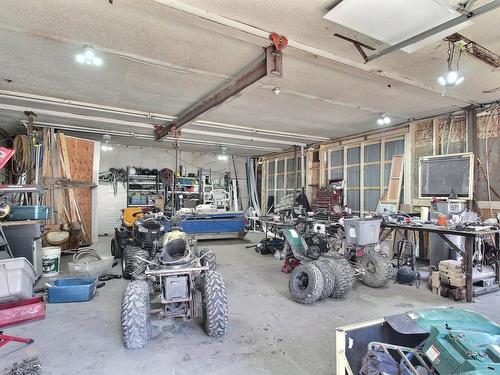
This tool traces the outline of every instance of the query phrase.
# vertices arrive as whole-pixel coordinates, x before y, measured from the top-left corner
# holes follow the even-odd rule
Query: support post
[[[477,190],[476,186],[479,180],[479,146],[478,130],[477,117],[477,111],[475,107],[471,106],[466,109],[467,135],[468,151],[473,153],[474,166],[473,181],[474,179],[473,189],[472,210],[476,211],[478,210],[477,195]]]

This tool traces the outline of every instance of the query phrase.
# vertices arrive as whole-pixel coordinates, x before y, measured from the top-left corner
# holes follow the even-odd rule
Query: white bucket
[[[60,263],[61,247],[54,246],[52,247],[42,247],[42,260],[43,276],[50,277],[55,276],[59,274],[60,267]]]

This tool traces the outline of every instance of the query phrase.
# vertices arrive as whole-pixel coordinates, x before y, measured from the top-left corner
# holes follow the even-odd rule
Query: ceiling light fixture
[[[103,137],[104,142],[101,146],[101,150],[104,151],[112,151],[113,149],[112,145],[109,144],[111,137],[109,134],[104,134]]]
[[[102,58],[98,57],[93,46],[89,44],[85,44],[81,53],[76,54],[75,57],[76,61],[81,64],[100,66],[104,63],[103,62]]]
[[[463,44],[459,44],[458,47],[453,42],[449,41],[448,44],[448,59],[447,57],[448,70],[447,75],[438,77],[438,82],[441,86],[446,87],[452,87],[457,86],[463,82],[465,78],[459,72],[459,63],[463,50],[465,46]],[[455,67],[453,67],[453,63],[456,53],[455,53],[458,49]]]
[[[391,119],[387,115],[383,114],[377,119],[377,124],[380,125],[387,125],[391,123]]]
[[[228,159],[228,155],[226,153],[227,148],[225,147],[221,147],[221,154],[218,154],[217,157],[219,161],[227,161]]]
[[[280,87],[276,87],[273,89],[273,93],[276,95],[279,95],[281,93],[281,89]]]

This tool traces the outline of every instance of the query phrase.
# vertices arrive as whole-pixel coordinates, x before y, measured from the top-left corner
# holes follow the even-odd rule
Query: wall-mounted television
[[[456,154],[421,157],[419,160],[419,194],[420,198],[438,197],[448,197],[453,191],[459,198],[466,199],[472,199],[473,189],[473,176],[474,160],[473,153]]]

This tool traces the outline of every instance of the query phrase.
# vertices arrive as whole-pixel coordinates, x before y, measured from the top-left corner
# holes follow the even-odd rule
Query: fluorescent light
[[[86,46],[85,48],[84,46],[84,55],[87,60],[91,60],[95,57],[95,53],[93,49],[94,48],[90,46]]]
[[[446,80],[447,84],[454,85],[458,78],[458,73],[455,71],[449,71],[447,75]]]
[[[85,61],[85,56],[82,54],[77,54],[75,57],[76,61],[79,63],[84,63]]]
[[[96,55],[94,47],[91,45],[87,44],[83,46],[82,52],[75,55],[75,59],[78,63],[82,64],[100,66],[104,63],[103,62],[102,58],[101,58]]]
[[[378,125],[382,125],[386,124],[386,125],[391,123],[391,119],[387,115],[383,114],[377,119],[377,123]]]
[[[111,135],[107,134],[103,134],[103,138],[104,142],[101,146],[101,150],[104,151],[112,151],[113,149],[113,147],[109,144],[110,138],[111,140]]]
[[[226,153],[227,148],[224,146],[222,146],[221,149],[221,154],[218,154],[217,157],[219,161],[227,161],[228,159],[228,155]]]
[[[446,74],[446,78],[442,76],[441,75],[438,79],[439,84],[444,87],[452,87],[456,86],[460,84],[465,80],[464,76],[460,76],[458,71],[455,71],[451,70]]]

